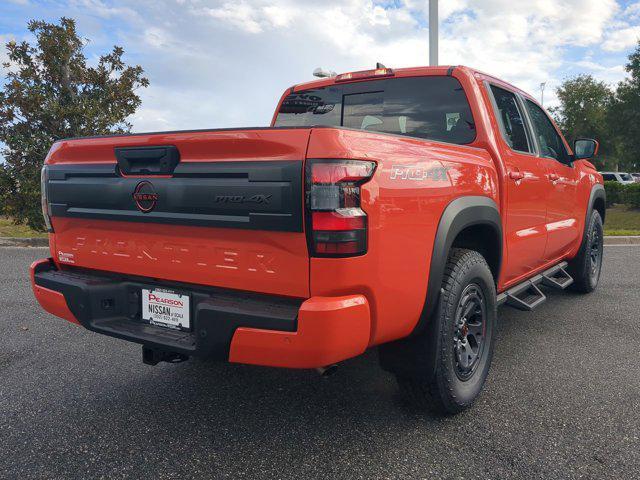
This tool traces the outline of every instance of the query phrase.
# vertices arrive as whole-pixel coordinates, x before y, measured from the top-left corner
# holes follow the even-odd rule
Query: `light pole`
[[[438,66],[438,0],[429,0],[429,66]]]
[[[544,91],[546,84],[546,82],[542,82],[541,84],[540,82],[541,98],[541,105],[544,106]]]

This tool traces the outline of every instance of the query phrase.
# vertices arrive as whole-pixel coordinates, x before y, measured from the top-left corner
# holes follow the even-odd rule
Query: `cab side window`
[[[497,110],[496,114],[500,121],[503,136],[508,145],[514,150],[518,151],[531,153],[533,150],[528,138],[522,113],[514,93],[496,86],[492,85],[490,87],[495,100]]]
[[[562,163],[569,163],[570,159],[568,153],[560,136],[548,116],[540,107],[530,100],[526,100],[527,106],[531,120],[540,148],[540,154],[544,157],[554,158]]]

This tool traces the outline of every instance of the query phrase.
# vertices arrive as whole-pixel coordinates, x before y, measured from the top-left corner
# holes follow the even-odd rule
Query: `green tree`
[[[630,76],[618,84],[614,101],[609,113],[609,123],[616,139],[618,148],[616,154],[619,160],[620,169],[635,172],[640,171],[640,40],[635,50],[629,57],[629,61],[625,68]]]
[[[83,52],[85,41],[78,37],[74,19],[62,18],[58,24],[32,20],[27,27],[35,36],[35,44],[10,42],[6,44],[9,61],[3,65],[8,71],[5,84],[0,89],[0,140],[5,146],[2,151],[6,162],[0,166],[0,208],[2,213],[39,230],[44,228],[39,206],[40,184],[40,170],[47,153],[54,140],[70,137],[128,132],[132,126],[126,120],[142,102],[135,90],[149,85],[141,66],[127,66],[122,59],[124,50],[116,45],[112,51],[100,57],[96,66],[89,66]]]
[[[595,80],[591,75],[584,74],[566,80],[555,90],[560,102],[559,106],[551,110],[559,126],[569,142],[573,142],[576,138],[583,137],[597,139],[600,143],[600,150],[599,157],[595,161],[599,168],[603,167],[605,163],[615,152],[615,146],[607,120],[610,107],[614,97],[613,91],[603,82]]]

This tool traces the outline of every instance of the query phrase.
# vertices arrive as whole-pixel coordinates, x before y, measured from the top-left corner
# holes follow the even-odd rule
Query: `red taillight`
[[[367,253],[367,215],[360,207],[360,186],[371,178],[375,168],[375,162],[348,160],[310,160],[307,165],[307,181],[306,185],[307,205],[310,220],[308,224],[311,254],[317,256],[352,256]]]
[[[386,77],[394,75],[394,71],[389,68],[378,68],[380,69],[369,70],[354,72],[346,73],[336,76],[335,81],[336,83],[340,82],[356,80],[369,78],[380,77]]]
[[[343,182],[358,182],[369,177],[372,172],[372,162],[344,163],[339,163],[315,163],[312,169],[312,177],[313,183],[328,183],[333,184]]]
[[[343,209],[343,212],[312,212],[312,222],[313,230],[340,231],[349,230],[364,229],[366,226],[366,216],[361,209]]]
[[[47,165],[43,165],[41,172],[41,204],[42,212],[44,219],[45,226],[48,232],[53,232],[51,221],[50,208],[48,201],[48,197],[47,193],[48,187],[49,174]]]

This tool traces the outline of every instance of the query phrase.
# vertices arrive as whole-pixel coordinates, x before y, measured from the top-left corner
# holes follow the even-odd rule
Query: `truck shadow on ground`
[[[130,384],[124,379],[120,389],[115,387],[103,408],[118,409],[131,421],[165,431],[180,430],[190,423],[197,431],[203,428],[212,432],[224,432],[233,437],[246,435],[254,439],[262,434],[267,442],[272,429],[288,431],[290,442],[303,441],[312,431],[321,440],[323,434],[342,429],[348,424],[350,428],[367,426],[367,430],[380,431],[393,424],[396,429],[404,422],[411,429],[418,421],[421,425],[446,423],[464,417],[468,412],[456,417],[446,417],[427,411],[420,411],[405,402],[400,394],[394,377],[378,366],[377,351],[373,350],[361,357],[344,362],[335,374],[325,379],[312,370],[286,370],[194,360],[179,364],[163,364],[153,367],[140,365],[135,384]],[[496,353],[492,370],[504,370],[502,363],[510,356],[511,346],[520,344],[517,338],[534,330],[544,336],[545,324],[531,314],[502,307],[499,311],[499,323]],[[480,398],[471,415],[476,416],[491,397],[492,384],[490,375],[486,391]],[[550,313],[557,303],[566,302],[565,293],[553,293],[546,306]]]
[[[423,423],[438,423],[460,417],[447,417],[428,411],[420,411],[406,402],[401,395],[394,377],[378,366],[377,350],[373,349],[362,356],[342,363],[334,375],[324,379],[312,370],[291,370],[219,363],[195,359],[180,364],[138,365],[141,374],[134,376],[139,384],[128,385],[123,378],[122,389],[113,388],[113,395],[107,399],[110,409],[117,408],[125,412],[136,411],[138,417],[129,419],[149,426],[156,423],[158,428],[171,430],[170,422],[183,425],[187,422],[199,425],[216,425],[226,431],[236,430],[236,434],[249,431],[255,436],[256,426],[267,434],[271,428],[286,429],[293,435],[301,424],[307,426],[299,432],[307,436],[310,428],[319,431],[340,428],[361,418],[362,424],[375,424],[382,429],[392,421],[396,427],[399,418],[405,419],[408,426],[417,421]],[[539,311],[542,315],[516,311],[505,307],[500,308],[496,353],[492,370],[504,370],[505,355],[510,357],[512,346],[520,344],[519,337],[536,333],[543,335],[552,324],[541,320],[552,312],[556,304],[566,303],[573,295],[555,291]],[[480,408],[489,400],[491,393],[491,373],[487,390],[478,402]]]

